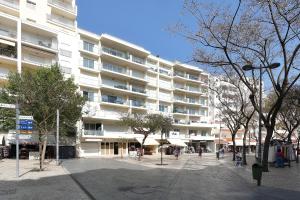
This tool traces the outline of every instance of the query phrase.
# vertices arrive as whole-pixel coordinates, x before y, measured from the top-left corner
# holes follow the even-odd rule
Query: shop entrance
[[[118,155],[118,152],[119,146],[118,142],[114,142],[113,145],[114,143],[114,155]]]

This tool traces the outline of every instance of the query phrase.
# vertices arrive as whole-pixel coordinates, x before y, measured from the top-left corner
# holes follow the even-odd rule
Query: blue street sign
[[[30,119],[23,119],[19,120],[19,130],[28,131],[32,131],[33,129],[33,121]]]

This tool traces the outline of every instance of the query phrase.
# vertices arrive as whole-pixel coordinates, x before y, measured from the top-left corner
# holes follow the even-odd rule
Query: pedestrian
[[[200,146],[199,151],[199,157],[203,156],[202,155],[202,148]]]
[[[175,146],[174,153],[174,154],[176,158],[176,160],[178,160],[179,152],[179,151]]]
[[[239,167],[240,166],[241,168],[242,164],[242,157],[239,151],[237,151],[236,154],[236,166]]]
[[[276,159],[276,167],[282,167],[283,169],[284,165],[284,161],[283,163],[284,159],[283,161],[284,157],[283,154],[280,148],[278,150],[277,148]]]

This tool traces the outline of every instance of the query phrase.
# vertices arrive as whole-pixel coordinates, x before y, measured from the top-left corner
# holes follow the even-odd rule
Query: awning
[[[184,147],[187,146],[181,139],[167,139],[169,143],[170,141],[171,145]]]
[[[149,138],[147,137],[144,143],[145,146],[151,146],[154,145],[152,146],[159,145],[159,143],[153,138]],[[136,137],[135,139],[141,144],[142,144],[143,138],[144,137]]]

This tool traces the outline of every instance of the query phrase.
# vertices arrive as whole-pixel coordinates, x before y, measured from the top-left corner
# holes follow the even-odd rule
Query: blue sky
[[[180,36],[171,33],[166,29],[175,24],[178,20],[182,18],[182,12],[183,0],[118,0],[77,0],[78,10],[78,25],[79,27],[98,34],[107,33],[143,47],[148,50],[153,54],[172,61],[177,60],[184,62],[191,59],[192,54],[192,47],[190,43]]]

